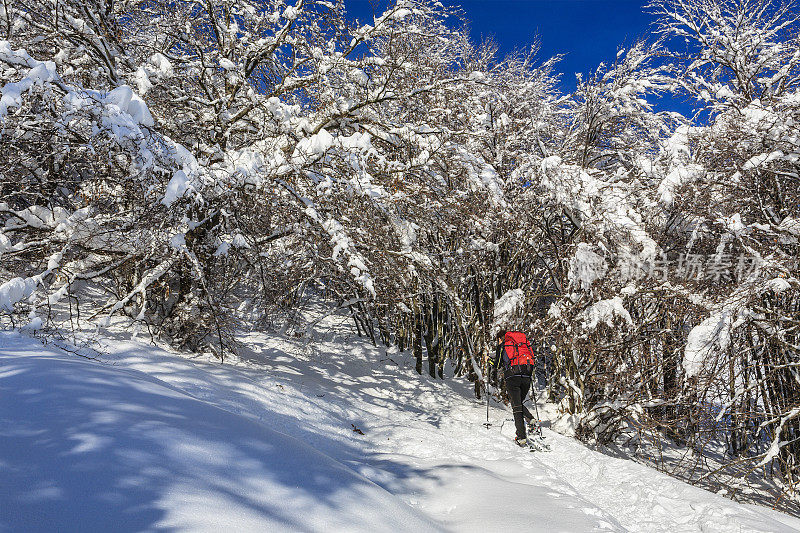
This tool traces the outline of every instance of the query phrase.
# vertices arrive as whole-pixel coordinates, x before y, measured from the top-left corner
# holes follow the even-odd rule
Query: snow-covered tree
[[[223,355],[234,350],[241,327],[291,328],[308,294],[321,295],[350,310],[358,333],[410,350],[418,371],[442,378],[448,361],[481,392],[491,380],[482,361],[492,349],[495,303],[511,293],[522,303],[509,321],[531,333],[550,392],[587,441],[672,437],[704,454],[723,439],[732,459],[722,470],[741,477],[772,463],[790,485],[797,479],[800,402],[797,392],[798,241],[800,234],[797,10],[793,4],[756,0],[654,0],[649,7],[657,18],[655,44],[637,42],[579,80],[574,93],[560,94],[555,58],[539,60],[536,46],[499,58],[495,43],[473,44],[453,11],[432,0],[398,0],[363,25],[347,21],[343,0],[28,1],[2,4],[0,18],[0,321],[31,329],[100,327],[116,319],[121,327],[145,328],[176,346]],[[693,118],[653,110],[651,99],[667,91],[694,99],[700,111]]]

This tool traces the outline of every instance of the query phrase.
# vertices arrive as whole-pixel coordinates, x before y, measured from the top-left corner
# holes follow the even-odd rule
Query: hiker
[[[520,446],[527,446],[526,423],[531,424],[533,417],[529,410],[522,404],[531,387],[534,358],[524,333],[500,328],[496,335],[497,345],[495,357],[489,361],[496,369],[502,359],[502,371],[506,391],[511,403],[516,431],[515,442]]]

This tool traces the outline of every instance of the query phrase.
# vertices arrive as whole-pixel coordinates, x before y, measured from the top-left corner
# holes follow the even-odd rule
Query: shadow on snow
[[[42,353],[31,355],[33,343],[11,352],[28,356],[0,358],[0,530],[65,530],[126,531],[183,529],[195,519],[198,526],[209,527],[209,519],[231,507],[249,516],[254,525],[299,529],[335,527],[365,528],[391,507],[405,529],[436,529],[435,525],[373,483],[338,462],[347,457],[364,459],[363,449],[344,441],[328,444],[336,450],[336,461],[305,443],[325,440],[288,414],[268,413],[269,424],[281,431],[290,428],[293,438],[246,417],[203,403],[146,374],[55,354],[40,346]],[[420,476],[423,472],[402,472],[409,467],[398,462],[392,469],[396,474]],[[0,332],[0,342],[11,338]],[[386,530],[393,529],[383,518]],[[316,513],[316,521],[307,514]]]

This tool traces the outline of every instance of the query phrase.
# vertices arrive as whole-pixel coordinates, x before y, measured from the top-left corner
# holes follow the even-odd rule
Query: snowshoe
[[[541,437],[535,436],[527,439],[527,443],[529,448],[531,452],[547,452],[551,451],[550,445]]]
[[[535,435],[530,435],[524,439],[520,439],[516,437],[513,439],[516,445],[531,452],[535,452],[550,451],[549,445],[545,442],[539,436]]]
[[[527,443],[531,451],[550,451],[550,446],[546,441],[541,429],[540,420],[532,419],[527,422],[527,430],[528,434]]]

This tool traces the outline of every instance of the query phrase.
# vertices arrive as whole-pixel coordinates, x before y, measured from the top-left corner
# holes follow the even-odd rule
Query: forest
[[[485,363],[495,347],[491,329],[501,320],[526,332],[536,348],[538,380],[584,443],[627,447],[670,474],[744,499],[764,482],[770,505],[797,498],[800,469],[800,43],[796,3],[768,0],[654,0],[645,7],[653,22],[649,38],[626,45],[565,93],[556,67],[560,57],[541,58],[536,44],[501,58],[495,41],[472,42],[462,13],[433,0],[398,0],[364,25],[349,21],[342,0],[1,0],[0,22],[0,325],[56,336],[122,323],[179,349],[213,354],[222,362],[237,351],[239,333],[247,328],[303,336],[298,310],[315,298],[349,310],[356,330],[376,344],[395,345],[416,363],[416,372],[440,379],[470,380],[479,399],[495,379]],[[658,110],[654,102],[666,95],[693,104],[693,116]],[[675,445],[687,452],[678,456],[661,453]]]

